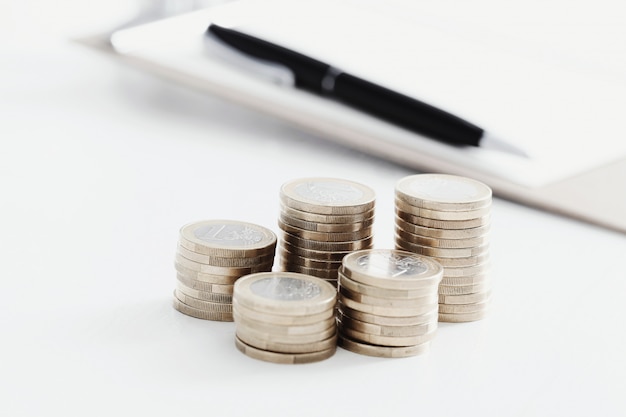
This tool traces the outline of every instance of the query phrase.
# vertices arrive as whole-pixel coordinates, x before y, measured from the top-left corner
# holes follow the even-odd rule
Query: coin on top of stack
[[[281,266],[284,271],[299,272],[325,279],[337,286],[337,272],[345,255],[355,250],[371,248],[373,244],[372,228],[374,219],[375,193],[371,188],[355,182],[337,178],[304,178],[293,180],[282,185],[280,193],[281,212],[277,223],[282,232],[280,248]]]
[[[207,220],[187,224],[180,229],[179,239],[175,259],[175,268],[177,272],[177,278],[173,302],[174,308],[187,315],[207,320],[226,321],[233,321],[232,304],[232,296],[235,283],[241,276],[259,272],[271,271],[273,264],[277,239],[275,234],[270,230],[261,226],[245,222],[229,220]]]
[[[438,174],[420,174],[403,178],[396,184],[395,193],[396,216],[395,221],[396,248],[432,257],[444,266],[443,278],[439,288],[439,321],[452,322],[465,322],[479,320],[487,315],[491,293],[489,244],[490,216],[492,197],[492,189],[481,182],[461,176]]]
[[[404,251],[389,249],[356,251],[344,257],[342,266],[339,271],[338,317],[339,335],[338,344],[348,350],[366,355],[382,357],[404,357],[413,356],[427,352],[436,333],[438,320],[438,286],[442,278],[443,267],[433,259]]]
[[[268,272],[248,275],[235,282],[233,298],[233,312],[236,329],[235,344],[240,351],[251,357],[269,362],[293,364],[315,362],[328,358],[335,353],[337,336],[334,309],[336,302],[337,292],[334,286],[324,280],[304,274],[287,272]]]

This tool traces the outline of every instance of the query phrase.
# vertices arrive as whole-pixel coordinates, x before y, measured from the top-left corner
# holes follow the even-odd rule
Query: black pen
[[[456,145],[465,145],[495,149],[526,157],[527,155],[524,151],[489,134],[483,129],[454,115],[413,98],[349,74],[331,65],[275,44],[229,28],[211,24],[207,30],[207,35],[214,37],[231,47],[249,56],[286,67],[293,73],[296,87],[324,96],[331,97],[341,102],[382,119],[437,140]]]

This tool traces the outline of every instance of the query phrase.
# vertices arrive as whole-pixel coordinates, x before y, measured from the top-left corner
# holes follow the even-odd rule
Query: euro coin
[[[433,307],[431,311],[423,314],[401,317],[385,316],[363,312],[352,308],[346,305],[339,300],[338,305],[338,310],[343,314],[352,318],[368,323],[386,326],[411,326],[425,324],[437,319],[438,307]]]
[[[408,232],[405,231],[400,228],[396,228],[396,235],[405,241],[425,246],[428,246],[436,248],[469,248],[489,243],[489,235],[485,235],[473,238],[457,239],[442,239],[425,237]]]
[[[474,256],[480,256],[489,252],[489,244],[485,244],[469,248],[436,248],[412,243],[402,239],[400,236],[396,235],[396,246],[400,247],[404,250],[425,256],[443,258],[464,258]]]
[[[457,286],[439,285],[439,295],[462,295],[485,291],[490,289],[491,285],[488,281],[478,284]]]
[[[381,346],[355,341],[346,336],[340,334],[338,337],[338,345],[346,350],[363,355],[386,358],[402,358],[414,356],[426,353],[430,350],[430,341],[419,345],[400,347],[395,347]]]
[[[437,310],[438,304],[434,303],[422,305],[417,305],[413,307],[405,307],[401,308],[397,307],[393,307],[379,306],[362,303],[345,296],[346,295],[340,292],[338,300],[344,305],[352,309],[370,314],[392,317],[405,317],[423,315]]]
[[[202,273],[215,275],[238,276],[259,272],[267,272],[271,270],[273,263],[273,259],[266,262],[266,263],[248,267],[226,267],[209,265],[196,262],[183,257],[180,253],[176,253],[175,262],[187,269]]]
[[[466,239],[479,237],[488,234],[490,229],[490,224],[473,228],[461,229],[440,229],[417,225],[401,218],[396,215],[395,219],[395,223],[398,228],[410,233],[412,233],[416,235],[438,239]]]
[[[489,214],[482,217],[465,220],[445,220],[433,219],[415,215],[406,212],[396,207],[396,216],[407,222],[424,227],[449,230],[462,230],[486,226],[490,224],[491,217]]]
[[[184,275],[185,274],[177,273],[177,281],[183,284],[187,288],[203,292],[223,294],[232,295],[234,287],[234,284],[215,284],[207,282],[195,280]]]
[[[423,324],[415,325],[393,326],[377,325],[361,321],[345,315],[339,311],[339,316],[338,318],[344,328],[347,327],[361,332],[370,334],[390,337],[397,336],[421,336],[437,329],[437,318],[435,315],[433,320]]]
[[[340,273],[338,275],[339,286],[364,295],[378,297],[396,299],[418,298],[430,295],[437,294],[438,287],[435,285],[413,290],[409,289],[393,289],[383,288],[371,285],[363,284],[353,280]]]
[[[413,206],[397,198],[395,200],[395,205],[397,209],[412,215],[435,220],[452,221],[466,221],[482,217],[488,215],[490,212],[490,207],[485,207],[473,210],[463,211],[443,211],[427,209]]]
[[[247,309],[241,310],[234,306],[233,311],[233,315],[238,326],[250,328],[257,332],[263,333],[268,335],[287,336],[293,336],[297,338],[299,336],[318,335],[312,340],[321,340],[320,335],[332,328],[335,328],[335,318],[332,317],[309,324],[299,325],[284,325],[266,322],[258,319],[255,314],[251,315],[246,315]]]
[[[274,363],[291,364],[300,364],[317,362],[332,357],[336,350],[336,346],[318,352],[302,353],[282,353],[259,349],[247,344],[239,339],[238,337],[235,337],[235,344],[238,350],[244,354],[252,358]]]
[[[300,210],[319,214],[336,215],[343,215],[367,212],[374,207],[375,199],[375,193],[371,188],[355,182],[336,178],[303,178],[290,181],[282,185],[280,192],[281,202],[285,205]]]
[[[311,213],[309,212],[295,209],[286,205],[281,202],[280,209],[281,216],[287,216],[290,218],[318,224],[326,224],[330,225],[343,224],[349,224],[373,220],[375,211],[374,208],[361,213],[356,213],[344,215],[332,215]]]
[[[233,309],[243,316],[246,317],[252,317],[256,320],[265,323],[286,326],[304,326],[313,324],[331,319],[334,319],[334,309],[329,309],[320,313],[308,315],[290,315],[265,313],[254,310],[242,305],[235,299],[233,302]]]
[[[244,258],[226,257],[215,257],[194,252],[187,249],[179,245],[177,251],[182,257],[195,262],[214,266],[236,268],[247,268],[272,262],[274,258],[274,254],[257,257]]]
[[[320,251],[325,251],[338,252],[359,250],[371,247],[373,243],[373,239],[371,236],[358,240],[342,242],[331,242],[317,241],[309,239],[305,239],[287,232],[283,231],[281,235],[282,240],[290,244],[304,249]]]
[[[348,337],[353,340],[381,346],[388,346],[397,347],[417,345],[432,341],[436,335],[436,329],[423,335],[415,336],[387,336],[375,335],[362,332],[342,326],[341,321],[339,324],[340,334]]]
[[[435,210],[457,211],[462,210],[476,210],[490,205],[492,198],[492,189],[480,182],[465,177],[442,174],[418,174],[402,178],[396,183],[395,192],[398,198],[414,206]]]
[[[372,232],[372,227],[367,227],[351,232],[320,232],[307,230],[292,226],[282,222],[279,219],[278,224],[279,228],[284,231],[300,238],[322,242],[342,242],[360,240],[369,237]]]
[[[489,299],[488,299],[479,303],[463,304],[439,304],[439,313],[447,314],[472,313],[482,311],[488,307]]]
[[[227,321],[232,322],[233,318],[232,313],[227,312],[223,312],[205,311],[205,310],[192,307],[182,302],[175,297],[173,297],[173,307],[180,312],[186,315],[196,318],[215,321]]]
[[[330,350],[336,348],[337,340],[337,332],[335,331],[331,336],[326,339],[307,343],[284,343],[276,341],[259,338],[252,334],[243,330],[238,327],[236,331],[236,337],[246,344],[255,348],[267,351],[285,353],[310,353]]]
[[[363,304],[367,304],[373,306],[396,308],[400,309],[405,308],[413,308],[417,306],[432,304],[438,301],[438,295],[434,293],[422,297],[401,299],[395,298],[383,298],[374,296],[364,295],[346,288],[347,287],[339,286],[339,293],[353,300]]]
[[[470,286],[475,285],[484,284],[488,283],[489,279],[489,273],[475,275],[463,277],[444,277],[439,285],[448,286]]]
[[[446,322],[455,323],[470,322],[480,320],[484,318],[488,315],[488,309],[485,310],[469,313],[450,314],[446,313],[439,313],[438,318],[439,322]]]
[[[232,303],[220,303],[207,301],[192,297],[188,296],[178,289],[177,288],[174,292],[175,297],[181,302],[187,305],[187,306],[209,312],[232,313]]]
[[[481,303],[485,302],[490,299],[491,294],[490,290],[482,292],[462,295],[439,295],[439,304],[460,304]]]
[[[328,309],[332,309],[336,302],[336,289],[330,284],[321,279],[302,274],[286,272],[268,272],[248,275],[238,280],[235,285],[233,298],[243,305],[251,309],[266,313],[277,314],[303,315],[320,313]]]
[[[214,293],[214,292],[198,290],[189,287],[185,285],[180,281],[177,281],[176,289],[187,296],[195,298],[201,300],[213,302],[218,303],[232,303],[232,294]]]
[[[353,222],[331,223],[322,223],[311,221],[307,221],[291,217],[281,213],[279,217],[279,222],[295,228],[317,232],[330,233],[336,233],[357,232],[364,229],[372,227],[374,219],[373,217],[362,221]]]

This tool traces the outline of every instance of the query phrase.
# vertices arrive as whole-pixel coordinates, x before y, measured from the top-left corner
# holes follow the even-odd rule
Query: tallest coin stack
[[[481,182],[460,176],[437,174],[421,174],[403,178],[397,183],[395,191],[396,221],[396,248],[431,257],[438,261],[444,268],[443,278],[439,286],[439,321],[460,322],[479,320],[486,315],[491,294],[491,288],[489,276],[489,235],[492,192],[490,188]]]

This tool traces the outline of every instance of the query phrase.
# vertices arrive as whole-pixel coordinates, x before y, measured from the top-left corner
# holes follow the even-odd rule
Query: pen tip
[[[530,155],[526,151],[521,148],[491,134],[485,131],[480,141],[480,146],[489,149],[497,150],[521,157],[526,158],[530,158]]]

